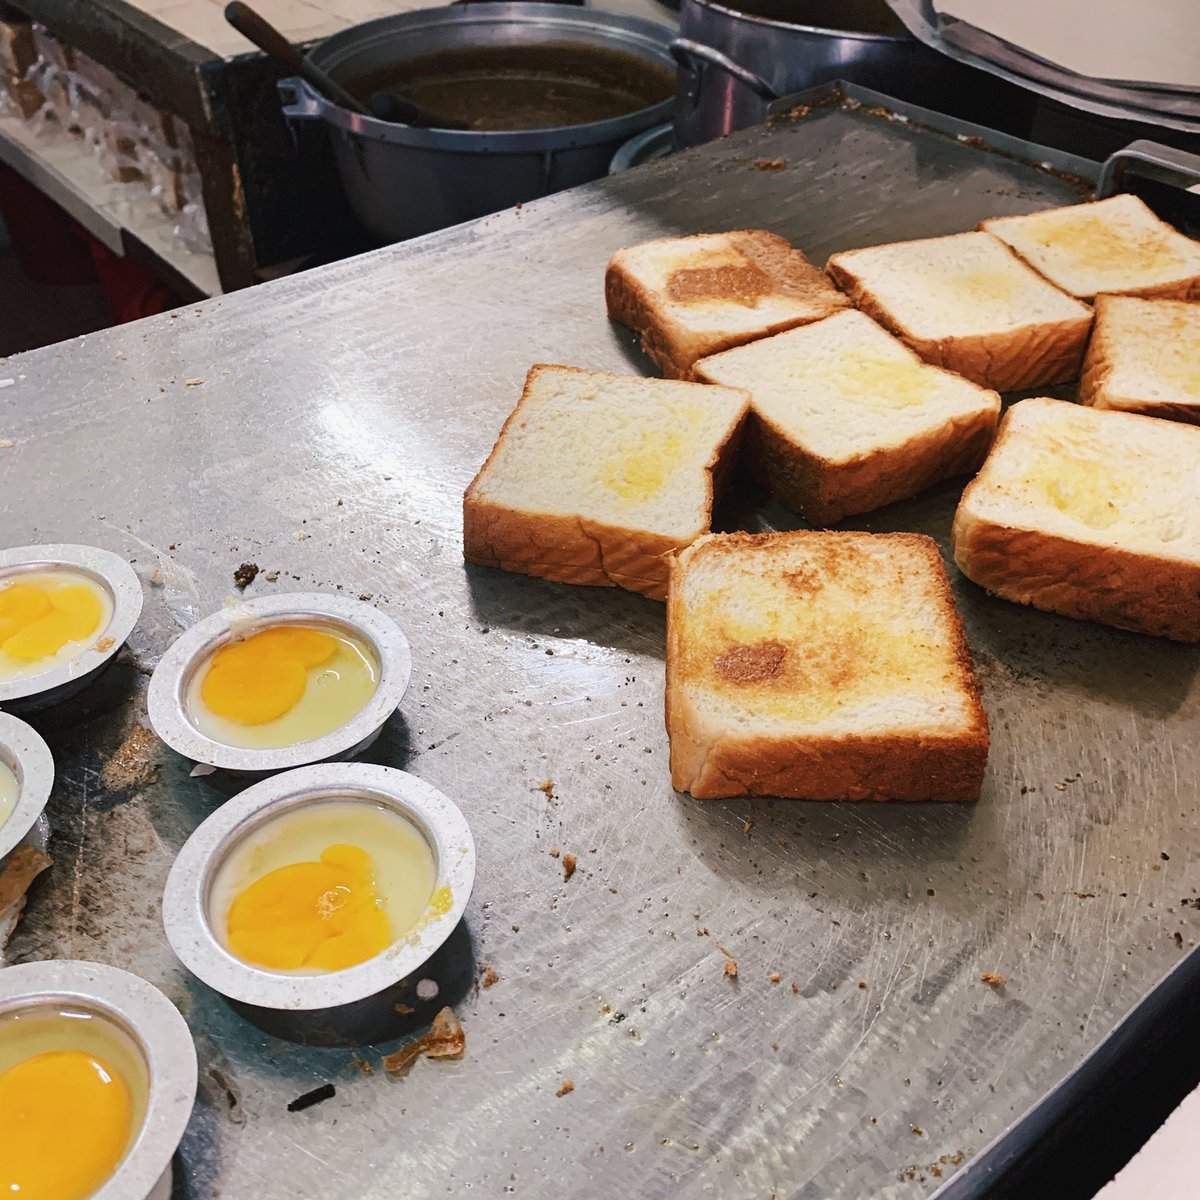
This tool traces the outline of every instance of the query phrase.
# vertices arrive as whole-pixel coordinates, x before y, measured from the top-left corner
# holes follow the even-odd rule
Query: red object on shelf
[[[0,210],[22,270],[34,282],[50,285],[73,285],[94,284],[98,278],[86,240],[87,233],[58,206],[11,168],[0,165]]]
[[[103,288],[115,323],[123,323],[160,313],[178,305],[179,301],[144,264],[112,252],[45,195],[12,169],[0,165],[0,209],[23,272],[36,282],[44,285],[71,286],[99,283]]]

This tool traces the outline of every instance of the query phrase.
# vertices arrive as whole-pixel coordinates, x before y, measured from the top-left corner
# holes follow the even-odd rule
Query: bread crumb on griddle
[[[724,965],[724,974],[729,977],[735,979],[738,977],[738,967],[736,961],[731,958],[726,958]]]
[[[239,590],[245,590],[256,578],[260,569],[256,563],[248,562],[243,562],[235,571],[233,576],[235,585]]]
[[[571,853],[565,853],[562,858],[563,877],[564,881],[570,880],[576,869],[576,856]]]
[[[569,1078],[564,1080],[555,1094],[557,1098],[561,1098],[574,1091],[575,1087],[574,1081]]]
[[[1001,987],[1006,983],[1006,977],[1002,974],[986,971],[981,973],[980,980],[989,986],[996,988]]]

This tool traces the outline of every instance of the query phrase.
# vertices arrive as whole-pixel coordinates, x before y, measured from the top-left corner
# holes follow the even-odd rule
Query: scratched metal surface
[[[828,109],[446,234],[0,364],[0,436],[0,525],[5,543],[80,539],[124,553],[157,577],[130,648],[96,690],[36,720],[58,757],[55,863],[10,948],[16,960],[78,955],[130,967],[165,989],[185,1010],[200,1047],[202,1090],[180,1159],[178,1197],[375,1197],[457,1195],[860,1198],[921,1196],[1063,1076],[1177,959],[1198,918],[1179,901],[1192,892],[1199,860],[1196,650],[1012,608],[955,579],[992,722],[993,746],[983,801],[967,808],[693,801],[671,792],[662,719],[663,607],[641,598],[462,567],[459,499],[536,360],[614,369],[641,365],[627,338],[604,319],[602,268],[616,246],[665,233],[765,225],[821,258],[840,247],[967,229],[981,218],[1072,199],[1068,185],[1015,163],[863,114]],[[458,800],[476,832],[480,868],[468,919],[476,972],[490,964],[500,979],[457,1000],[469,1043],[462,1062],[420,1062],[406,1079],[364,1074],[346,1051],[303,1048],[259,1032],[177,966],[159,929],[159,894],[172,857],[191,829],[235,786],[197,778],[143,732],[145,673],[180,626],[223,602],[243,559],[264,568],[250,594],[322,587],[367,595],[404,625],[414,647],[414,686],[373,758],[408,768]],[[867,529],[924,529],[946,544],[957,488],[947,488],[856,523]],[[746,493],[721,518],[751,528],[789,526],[788,513]],[[291,1115],[287,1101],[329,1079],[336,1098]],[[578,872],[565,884],[553,846],[578,855]],[[738,962],[737,982],[724,976],[721,944]],[[999,992],[979,982],[982,970],[1009,977]],[[783,170],[755,169],[758,158],[785,158]]]

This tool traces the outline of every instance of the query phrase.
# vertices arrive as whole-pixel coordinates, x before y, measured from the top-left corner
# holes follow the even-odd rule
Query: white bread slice
[[[1200,641],[1200,430],[1133,414],[1100,410],[1044,397],[1013,404],[1004,418],[993,450],[978,476],[965,490],[953,523],[954,556],[964,575],[1000,597],[1068,616],[1189,642]]]
[[[666,715],[673,786],[700,799],[759,794],[825,800],[973,800],[979,797],[988,752],[988,727],[969,653],[937,546],[924,535],[804,532],[704,536],[674,559],[667,611]]]
[[[749,391],[753,413],[742,458],[752,457],[774,497],[813,524],[823,526],[910,496],[943,479],[979,469],[994,438],[1000,410],[999,395],[929,364],[862,312],[845,311],[819,322],[769,337],[697,362],[696,378]]]
[[[638,332],[644,351],[667,377],[687,379],[696,359],[766,335],[823,318],[849,305],[821,272],[783,238],[761,229],[662,239],[618,250],[607,267],[605,286],[609,316]]]
[[[979,227],[1005,242],[1025,261],[1059,288],[1081,299],[1090,300],[1103,293],[1200,299],[1200,245],[1158,218],[1138,197],[1123,193],[1100,201],[1029,214],[983,221]]]
[[[666,556],[710,529],[714,494],[734,457],[749,398],[744,392],[692,383],[650,379],[551,365],[537,365],[530,369],[519,404],[506,422],[492,451],[464,495],[464,558],[469,562],[576,584],[622,587],[664,600],[669,569]]]
[[[858,306],[904,340],[928,362],[954,371],[975,382],[1001,392],[1076,378],[1092,317],[1090,308],[1056,289],[1016,258],[1003,244],[985,233],[971,232],[843,252],[830,257],[827,270]]]
[[[1081,402],[1098,408],[1128,411],[1200,425],[1200,304],[1171,300],[1102,295],[1097,298],[1095,326],[1083,365],[1079,396]]]

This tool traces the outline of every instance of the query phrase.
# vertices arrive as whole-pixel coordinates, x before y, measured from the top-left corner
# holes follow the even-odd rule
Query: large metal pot
[[[695,145],[762,121],[770,104],[781,96],[834,80],[852,81],[902,100],[962,116],[980,116],[971,88],[979,89],[983,73],[968,71],[915,39],[882,0],[682,0],[680,36],[670,47],[680,67],[675,113],[676,144],[680,147]]]
[[[288,78],[279,84],[286,118],[297,127],[317,121],[327,130],[348,203],[361,224],[380,241],[396,241],[460,222],[605,176],[614,152],[630,138],[669,119],[671,99],[623,116],[573,126],[525,131],[480,132],[419,128],[389,123],[350,112],[325,99],[300,78]],[[342,83],[404,61],[481,44],[521,46],[544,44],[621,51],[672,69],[668,48],[673,31],[649,21],[553,3],[518,2],[469,5],[415,11],[370,22],[330,37],[311,52],[312,61]]]

